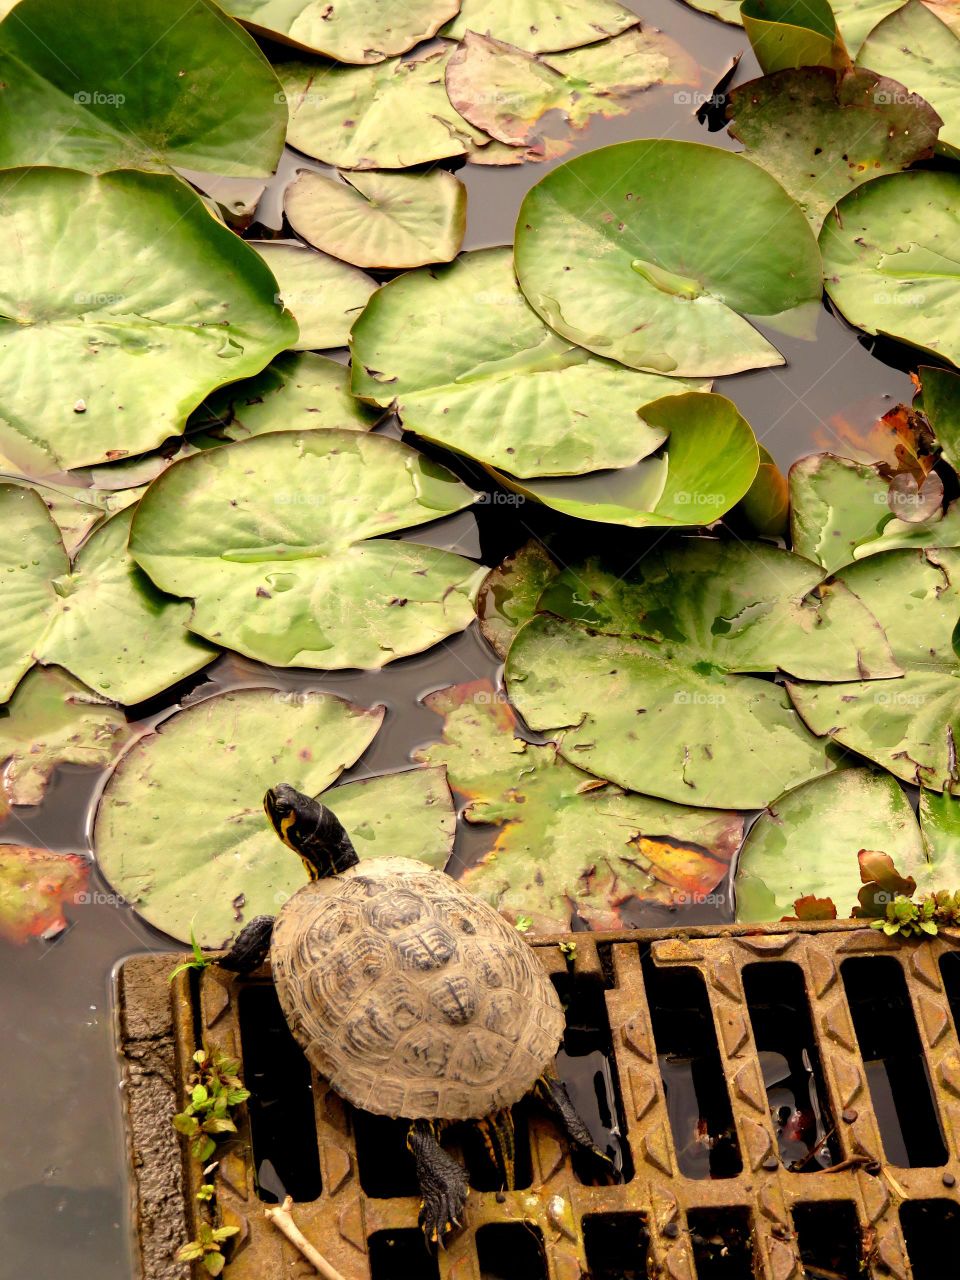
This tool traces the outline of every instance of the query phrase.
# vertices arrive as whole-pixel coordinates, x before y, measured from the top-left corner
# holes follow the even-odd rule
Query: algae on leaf
[[[559,572],[559,568],[538,541],[531,539],[489,573],[480,586],[477,609],[481,632],[500,658],[505,658],[511,643],[520,627],[535,615],[538,600],[546,587]]]

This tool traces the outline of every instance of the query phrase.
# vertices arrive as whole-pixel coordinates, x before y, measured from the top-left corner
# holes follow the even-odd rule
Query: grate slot
[[[937,1167],[946,1163],[947,1153],[902,965],[891,956],[847,958],[840,968],[886,1156],[891,1164],[901,1167]]]
[[[940,958],[939,968],[953,1021],[955,1034],[960,1036],[960,955],[955,952],[945,952]]]
[[[547,1269],[542,1237],[539,1231],[524,1224],[492,1224],[481,1227],[476,1234],[476,1244],[481,1280],[548,1280]]]
[[[854,1203],[837,1201],[795,1205],[793,1215],[804,1280],[860,1280],[863,1274],[862,1257],[862,1236]]]
[[[358,1174],[362,1189],[368,1196],[384,1199],[418,1194],[414,1162],[406,1146],[408,1122],[349,1109],[357,1157]]]
[[[716,1039],[712,1015],[702,974],[691,968],[661,969],[647,956],[642,965],[650,1007],[650,1015],[679,1169],[684,1176],[696,1179],[736,1177],[742,1169],[731,1106]]]
[[[948,1280],[960,1270],[960,1207],[955,1200],[936,1199],[906,1203],[901,1206],[900,1216],[913,1273],[913,1280]]]
[[[754,1280],[754,1249],[750,1214],[747,1209],[730,1207],[717,1209],[698,1209],[689,1211],[688,1220],[697,1280]]]
[[[809,1173],[839,1163],[841,1156],[814,1034],[803,974],[799,966],[788,961],[747,964],[742,971],[745,994],[771,1116],[774,1120],[781,1162],[790,1172]]]
[[[439,1280],[439,1269],[436,1259],[425,1250],[421,1231],[407,1228],[398,1230],[378,1232],[368,1239],[368,1249],[371,1280]]]
[[[590,1280],[647,1280],[647,1261],[649,1249],[649,1238],[644,1217],[638,1213],[589,1214],[583,1221],[584,1244]]]

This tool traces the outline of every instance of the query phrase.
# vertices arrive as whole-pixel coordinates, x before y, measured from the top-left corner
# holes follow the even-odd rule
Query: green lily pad
[[[73,556],[92,531],[106,520],[109,515],[122,510],[137,501],[143,490],[135,487],[117,491],[59,483],[52,481],[42,482],[0,472],[0,483],[15,484],[34,491],[40,496],[60,531],[64,547],[69,556]]]
[[[4,570],[0,592],[5,624],[0,645],[0,702],[9,699],[22,675],[36,662],[59,665],[105,697],[130,705],[155,695],[207,664],[217,651],[186,631],[190,607],[162,595],[139,569],[126,550],[133,510],[129,509],[111,518],[91,535],[71,565],[58,530],[39,495],[31,489],[0,484],[0,522],[6,533],[0,564]]]
[[[867,37],[857,57],[858,64],[903,83],[912,94],[920,95],[939,113],[943,121],[940,137],[941,146],[956,156],[960,153],[960,40],[957,33],[920,0],[909,0],[877,25]]]
[[[632,467],[574,477],[522,480],[498,472],[494,473],[504,486],[575,518],[637,527],[704,526],[719,519],[748,494],[758,473],[759,459],[758,445],[749,425],[729,399],[713,393],[686,393],[667,396],[642,407],[643,422],[651,429],[659,428],[669,436],[663,450]]]
[[[761,807],[789,786],[826,773],[834,766],[825,746],[807,732],[781,687],[751,673],[818,670],[826,680],[847,680],[867,669],[879,677],[900,671],[875,620],[850,591],[825,582],[816,566],[767,544],[724,543],[697,538],[649,556],[626,578],[591,564],[563,571],[545,590],[538,603],[539,615],[519,630],[507,656],[505,676],[511,699],[532,729],[564,731],[557,741],[561,754],[579,767],[637,791],[697,806]]]
[[[895,658],[905,671],[901,678],[880,683],[871,680],[829,685],[793,683],[788,686],[795,705],[812,732],[824,735],[878,763],[899,778],[940,792],[958,782],[956,744],[960,736],[960,662],[951,643],[960,610],[960,552],[953,549],[927,550],[894,550],[848,567],[836,578],[863,601],[882,625]]]
[[[89,862],[82,856],[13,844],[0,844],[0,937],[9,942],[23,943],[34,937],[53,936],[68,927],[63,908],[65,904],[83,900],[89,877]]]
[[[782,357],[743,316],[774,316],[821,297],[820,264],[814,238],[802,213],[770,175],[737,155],[697,143],[650,139],[617,144],[583,154],[555,168],[526,195],[517,222],[515,260],[519,284],[533,307],[565,338],[632,367],[679,376],[711,376],[782,363]],[[690,230],[692,211],[696,214],[696,231]]]
[[[881,175],[896,172],[933,154],[941,119],[926,102],[907,93],[902,85],[866,70],[854,69],[839,73],[824,67],[805,67],[798,70],[785,70],[733,89],[729,97],[730,133],[746,145],[745,156],[771,173],[804,210],[816,234],[830,211],[848,191]]]
[[[921,380],[923,410],[943,451],[943,455],[955,470],[960,470],[960,375],[949,370],[930,367],[921,367],[919,373]]]
[[[789,791],[773,802],[758,818],[746,838],[737,863],[735,885],[737,921],[745,922],[771,922],[796,915],[795,901],[809,894],[833,900],[840,918],[849,917],[856,906],[862,884],[857,854],[863,849],[883,851],[891,857],[899,874],[922,880],[926,867],[923,844],[911,804],[893,778],[860,769],[843,769]]]
[[[277,241],[247,241],[261,256],[277,280],[279,291],[275,298],[290,311],[299,326],[299,339],[290,345],[292,350],[319,350],[346,346],[351,326],[377,287],[377,283],[363,272],[335,258],[297,243]]]
[[[95,694],[57,668],[32,670],[19,684],[6,708],[7,713],[0,721],[0,760],[4,761],[2,776],[2,791],[11,805],[35,806],[41,803],[55,768],[62,763],[90,766],[108,766],[117,757],[131,734],[125,715],[118,707]]]
[[[629,465],[661,445],[666,433],[637,414],[643,405],[667,393],[688,391],[693,384],[635,372],[595,357],[550,330],[526,302],[516,283],[508,247],[466,253],[450,266],[412,272],[389,283],[375,294],[351,333],[353,394],[383,406],[395,406],[407,430],[519,476],[561,474]]]
[[[427,706],[444,718],[443,740],[416,752],[418,760],[445,765],[451,786],[470,801],[463,814],[468,822],[496,826],[496,839],[478,864],[465,870],[461,882],[511,919],[529,916],[536,931],[567,931],[573,913],[593,929],[623,928],[622,909],[635,900],[678,904],[712,892],[724,878],[742,836],[743,816],[732,812],[688,808],[628,793],[595,779],[561,758],[552,742],[540,747],[520,739],[511,709],[487,680],[442,689],[424,699]]]
[[[461,41],[470,32],[491,36],[533,53],[570,49],[593,43],[637,25],[639,17],[615,0],[463,0],[459,14],[441,33]]]
[[[793,0],[745,0],[741,6],[741,19],[756,57],[765,75],[792,68],[820,66],[841,69],[851,63],[829,0],[803,0],[802,5]]]
[[[466,627],[475,618],[473,600],[484,570],[457,554],[384,536],[469,507],[476,496],[445,469],[390,438],[332,429],[302,433],[281,431],[204,452],[174,465],[152,484],[139,505],[129,541],[132,554],[157,585],[174,594],[194,598],[191,630],[269,665],[377,669],[398,658],[417,653]]]
[[[699,70],[686,53],[663,33],[634,27],[611,40],[563,53],[537,56],[513,45],[469,31],[447,65],[446,86],[451,103],[466,120],[501,142],[513,146],[530,146],[539,140],[538,127],[548,112],[561,112],[572,129],[583,128],[596,113],[610,118],[630,111],[635,97],[653,86],[668,83],[698,84]]]
[[[405,168],[467,153],[475,143],[490,141],[467,123],[450,104],[444,84],[446,63],[455,46],[446,42],[441,48],[411,60],[397,58],[370,67],[320,66],[314,63],[284,63],[276,67],[289,111],[287,142],[300,151],[342,169],[390,169]]]
[[[537,603],[544,589],[560,570],[538,541],[531,540],[487,575],[480,588],[477,609],[481,632],[499,657],[505,658],[519,627],[535,615]]]
[[[439,766],[409,769],[389,774],[372,776],[336,786],[323,795],[324,802],[336,815],[347,830],[360,858],[387,856],[420,860],[440,871],[444,868],[453,850],[457,821],[444,767]]]
[[[78,4],[71,0],[21,0],[0,25],[0,167],[50,165],[101,173],[114,169],[168,170],[171,166],[235,176],[271,175],[283,150],[286,115],[275,74],[253,40],[210,0],[109,0],[103,4]],[[110,255],[92,254],[91,266],[102,274],[112,259],[115,275],[129,268],[135,257],[105,235],[102,241],[111,245]],[[178,251],[168,241],[164,249],[168,270]],[[74,259],[81,261],[87,250],[73,242]],[[110,281],[103,282],[100,292],[112,292]]]
[[[868,33],[885,17],[902,6],[903,0],[831,0],[831,7],[850,55],[856,55]],[[730,24],[742,25],[740,12],[741,0],[684,0],[689,6],[717,17]],[[929,0],[927,7],[946,21],[957,24],[955,0]]]
[[[107,785],[97,811],[94,843],[100,871],[146,921],[186,942],[193,922],[201,947],[221,947],[257,914],[276,914],[282,902],[306,880],[302,863],[278,839],[262,810],[265,789],[284,781],[313,796],[323,791],[362,755],[382,724],[384,707],[362,708],[331,694],[302,691],[295,695],[262,688],[235,691],[208,698],[171,715],[133,745],[120,760]]]
[[[956,305],[960,280],[960,265],[956,257],[956,211],[960,197],[960,175],[944,172],[915,171],[881,177],[853,191],[838,204],[838,218],[828,219],[820,235],[827,292],[848,321],[867,332],[888,334],[954,362],[960,361],[960,313]]]
[[[220,389],[205,400],[192,417],[190,427],[196,430],[214,430],[226,439],[239,440],[274,432],[291,430],[338,429],[363,432],[372,429],[384,415],[357,400],[350,392],[350,369],[335,360],[311,353],[285,353],[277,357],[261,374]]]
[[[466,226],[466,189],[455,176],[438,168],[428,173],[357,172],[336,181],[312,171],[304,171],[285,193],[284,210],[294,230],[317,248],[357,266],[393,270],[452,260],[460,249]]]
[[[784,535],[789,523],[790,502],[787,480],[766,448],[758,442],[759,468],[750,489],[737,506],[755,534],[765,537],[780,537]]]
[[[919,803],[920,826],[927,858],[932,867],[929,879],[930,887],[934,890],[950,887],[960,882],[960,799],[947,791],[940,793],[921,788]]]
[[[431,37],[459,11],[459,0],[338,0],[334,4],[318,3],[314,0],[226,0],[225,9],[257,33],[324,56],[342,63],[357,64],[380,63],[388,57],[405,52],[421,41]]]
[[[0,255],[0,456],[28,474],[76,467],[147,450],[181,431],[191,410],[216,386],[255,373],[298,336],[296,324],[273,300],[277,284],[259,256],[212,216],[184,183],[172,177],[128,171],[93,177],[63,169],[10,170],[0,176],[0,212],[6,227]]]

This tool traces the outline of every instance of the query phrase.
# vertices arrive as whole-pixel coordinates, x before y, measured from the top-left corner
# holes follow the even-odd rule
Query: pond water
[[[6,1117],[0,1161],[0,1276],[69,1277],[73,1280],[127,1280],[132,1275],[125,1215],[126,1188],[110,1005],[111,972],[120,959],[134,952],[178,949],[113,898],[94,872],[87,901],[68,908],[69,928],[55,940],[15,947],[0,943],[4,1014],[0,1058]],[[788,359],[785,367],[721,379],[716,387],[735,401],[781,466],[818,447],[846,451],[897,400],[909,400],[912,389],[902,352],[873,353],[871,343],[823,308],[813,340],[772,335]],[[414,747],[436,736],[438,720],[418,701],[423,694],[446,684],[497,674],[498,662],[475,631],[467,631],[426,655],[397,663],[378,673],[277,672],[229,655],[151,707],[138,709],[146,724],[193,692],[265,683],[282,689],[322,688],[364,703],[384,702],[388,709],[385,726],[364,758],[346,778],[402,766]],[[615,545],[619,552],[641,554],[658,538],[618,529],[588,530],[542,508],[491,502],[444,524],[433,540],[493,564],[532,535],[551,531],[575,545]],[[40,808],[19,810],[3,826],[0,839],[59,850],[86,851],[101,776],[90,770],[61,766]],[[465,165],[457,171],[470,192],[466,248],[510,242],[519,201],[548,166],[533,164],[502,169]],[[699,61],[706,94],[747,43],[742,32],[704,17],[674,0],[636,0],[631,6],[680,42]],[[695,121],[693,106],[666,87],[645,95],[638,110],[616,120],[598,122],[578,136],[578,151],[637,136],[666,137],[733,146],[723,132],[710,135]],[[280,181],[268,190],[246,234],[286,235],[278,217]],[[455,859],[469,862],[483,846],[486,836],[477,831],[459,835]],[[677,915],[653,908],[637,916],[646,924],[669,924]],[[728,905],[684,917],[688,921],[730,917]],[[747,49],[737,78],[740,82],[758,73]],[[315,165],[288,152],[283,173]],[[468,479],[485,482],[460,460],[444,459]],[[230,205],[229,184],[220,184],[216,195]]]

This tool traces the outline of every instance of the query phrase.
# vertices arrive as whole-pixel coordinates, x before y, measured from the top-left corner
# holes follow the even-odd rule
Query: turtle
[[[406,1145],[412,1155],[421,1196],[420,1222],[429,1247],[440,1243],[463,1222],[468,1187],[465,1167],[440,1145],[445,1128],[462,1121],[476,1125],[504,1187],[513,1189],[515,1145],[511,1106],[532,1092],[550,1108],[574,1147],[587,1154],[600,1173],[610,1177],[614,1166],[595,1143],[556,1069],[555,1058],[565,1030],[565,1014],[552,982],[523,937],[492,907],[443,872],[409,858],[386,856],[360,861],[346,830],[329,808],[285,783],[267,790],[263,806],[276,833],[302,860],[310,879],[285,902],[277,916],[258,916],[245,925],[219,965],[239,975],[251,974],[270,955],[275,988],[291,1032],[318,1073],[354,1108],[407,1121]]]

